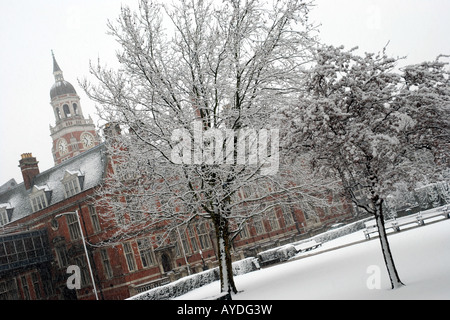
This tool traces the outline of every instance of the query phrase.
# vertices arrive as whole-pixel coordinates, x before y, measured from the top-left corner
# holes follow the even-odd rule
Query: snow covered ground
[[[366,240],[362,230],[325,243],[320,248],[298,255],[291,261],[235,277],[236,286],[240,292],[233,296],[233,300],[291,300],[314,299],[450,299],[450,220],[446,219],[435,223],[390,234],[389,239],[399,274],[405,286],[396,290],[391,290],[380,247],[378,238]],[[178,300],[194,300],[207,299],[220,293],[219,282],[217,281],[176,298]],[[344,246],[355,242],[352,246]]]

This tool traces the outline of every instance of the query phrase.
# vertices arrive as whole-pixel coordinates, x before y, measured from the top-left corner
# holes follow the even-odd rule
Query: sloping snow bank
[[[166,300],[183,295],[190,291],[220,279],[219,268],[215,268],[182,278],[166,285],[152,289],[129,298],[126,300]],[[259,269],[260,267],[256,258],[252,257],[237,261],[232,264],[234,276],[242,275]]]
[[[438,222],[388,235],[400,278],[406,285],[399,289],[391,290],[378,239],[365,240],[362,230],[328,242],[325,245],[330,248],[335,244],[339,249],[331,250],[315,255],[270,267],[236,277],[235,282],[239,293],[232,296],[233,300],[275,300],[346,299],[367,300],[382,299],[450,299],[450,218]],[[217,281],[176,298],[181,300],[201,299],[217,294],[221,290]],[[339,247],[346,243],[356,243],[346,247]]]

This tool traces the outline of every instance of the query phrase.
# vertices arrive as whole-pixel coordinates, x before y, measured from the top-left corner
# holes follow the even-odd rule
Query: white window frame
[[[258,215],[258,216],[253,217],[252,220],[253,220],[252,223],[255,229],[257,235],[260,235],[265,233],[266,232],[264,224],[262,217]]]
[[[206,222],[200,222],[197,227],[197,231],[201,249],[203,250],[210,249],[211,247],[211,243],[207,227]]]
[[[9,223],[9,220],[6,208],[4,207],[0,207],[0,226],[7,225],[5,224]]]
[[[98,215],[96,209],[94,205],[88,205],[88,209],[91,220],[93,226],[94,232],[99,232],[101,231],[101,227]]]
[[[101,249],[100,251],[101,255],[102,263],[104,270],[106,278],[109,279],[113,278],[113,271],[109,257],[107,250],[108,249]]]
[[[41,210],[49,206],[49,205],[46,193],[46,187],[40,187],[34,186],[30,195],[30,202],[32,209],[33,213]]]
[[[279,207],[282,213],[282,215],[284,219],[285,225],[287,227],[294,225],[295,225],[295,221],[293,215],[296,213],[293,211],[293,207],[291,210],[283,206],[281,206]]]
[[[64,189],[64,194],[66,199],[75,195],[81,192],[80,180],[79,177],[83,175],[79,172],[80,171],[74,172],[66,171],[65,175],[61,181],[63,183]]]
[[[70,214],[66,215],[66,220],[69,231],[70,237],[72,241],[75,241],[81,239],[81,234],[79,222],[77,216],[73,214]]]
[[[129,271],[132,272],[137,270],[137,266],[133,249],[132,244],[131,242],[126,242],[122,244],[123,248],[123,251],[128,268]]]
[[[250,235],[247,223],[243,224],[239,233],[240,238],[242,239],[246,239],[250,237]]]
[[[273,208],[270,213],[265,217],[267,217],[266,220],[267,220],[269,224],[271,229],[270,231],[275,231],[280,229],[280,225],[279,223],[277,214],[275,210]],[[265,231],[269,232],[268,230]]]
[[[157,263],[156,262],[153,251],[151,241],[149,238],[141,238],[137,240],[137,243],[138,249],[140,256],[143,268],[148,268],[155,265]]]

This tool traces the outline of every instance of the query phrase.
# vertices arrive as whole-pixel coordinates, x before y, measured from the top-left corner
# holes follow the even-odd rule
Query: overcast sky
[[[88,99],[78,84],[78,80],[88,76],[89,61],[98,59],[111,65],[115,63],[114,53],[117,47],[112,38],[106,34],[106,23],[108,19],[115,20],[119,14],[121,4],[128,4],[135,8],[138,0],[1,0],[0,39],[0,186],[13,177],[18,184],[23,181],[18,164],[21,154],[30,152],[38,159],[41,173],[54,165],[51,151],[52,143],[49,126],[55,124],[49,93],[53,82],[51,50],[53,50],[66,80],[73,84],[80,98],[84,116],[91,115],[97,125],[98,120],[94,103]],[[316,0],[316,6],[310,16],[311,20],[321,24],[319,35],[323,42],[336,45],[344,44],[347,49],[358,45],[362,52],[378,52],[389,42],[388,53],[393,56],[407,56],[404,65],[433,59],[440,54],[450,54],[450,18],[450,1],[446,0]]]

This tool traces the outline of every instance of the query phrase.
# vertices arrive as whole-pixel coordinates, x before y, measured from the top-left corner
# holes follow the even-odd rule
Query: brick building
[[[115,226],[109,221],[104,221],[94,204],[95,189],[100,186],[111,168],[106,148],[101,142],[91,119],[84,119],[79,98],[73,86],[63,78],[61,70],[53,56],[55,83],[50,91],[51,103],[55,116],[55,126],[50,128],[53,141],[52,153],[56,164],[53,168],[40,173],[38,160],[29,153],[24,153],[18,163],[24,180],[18,184],[10,180],[0,188],[0,299],[118,299],[122,299],[179,278],[217,265],[214,231],[208,222],[199,222],[173,234],[164,246],[156,247],[152,246],[149,233],[126,242],[108,242]],[[254,254],[262,250],[298,239],[324,227],[337,220],[351,217],[349,209],[344,205],[347,215],[311,215],[291,207],[276,207],[272,219],[256,219],[247,225],[233,243],[235,259]],[[72,274],[67,267],[76,265],[80,268],[80,288],[70,289],[67,282]],[[87,244],[85,252],[82,240],[83,235]],[[81,232],[76,213],[80,216]],[[89,267],[91,267],[93,278],[92,282]],[[86,250],[89,258],[89,264],[86,255]]]

